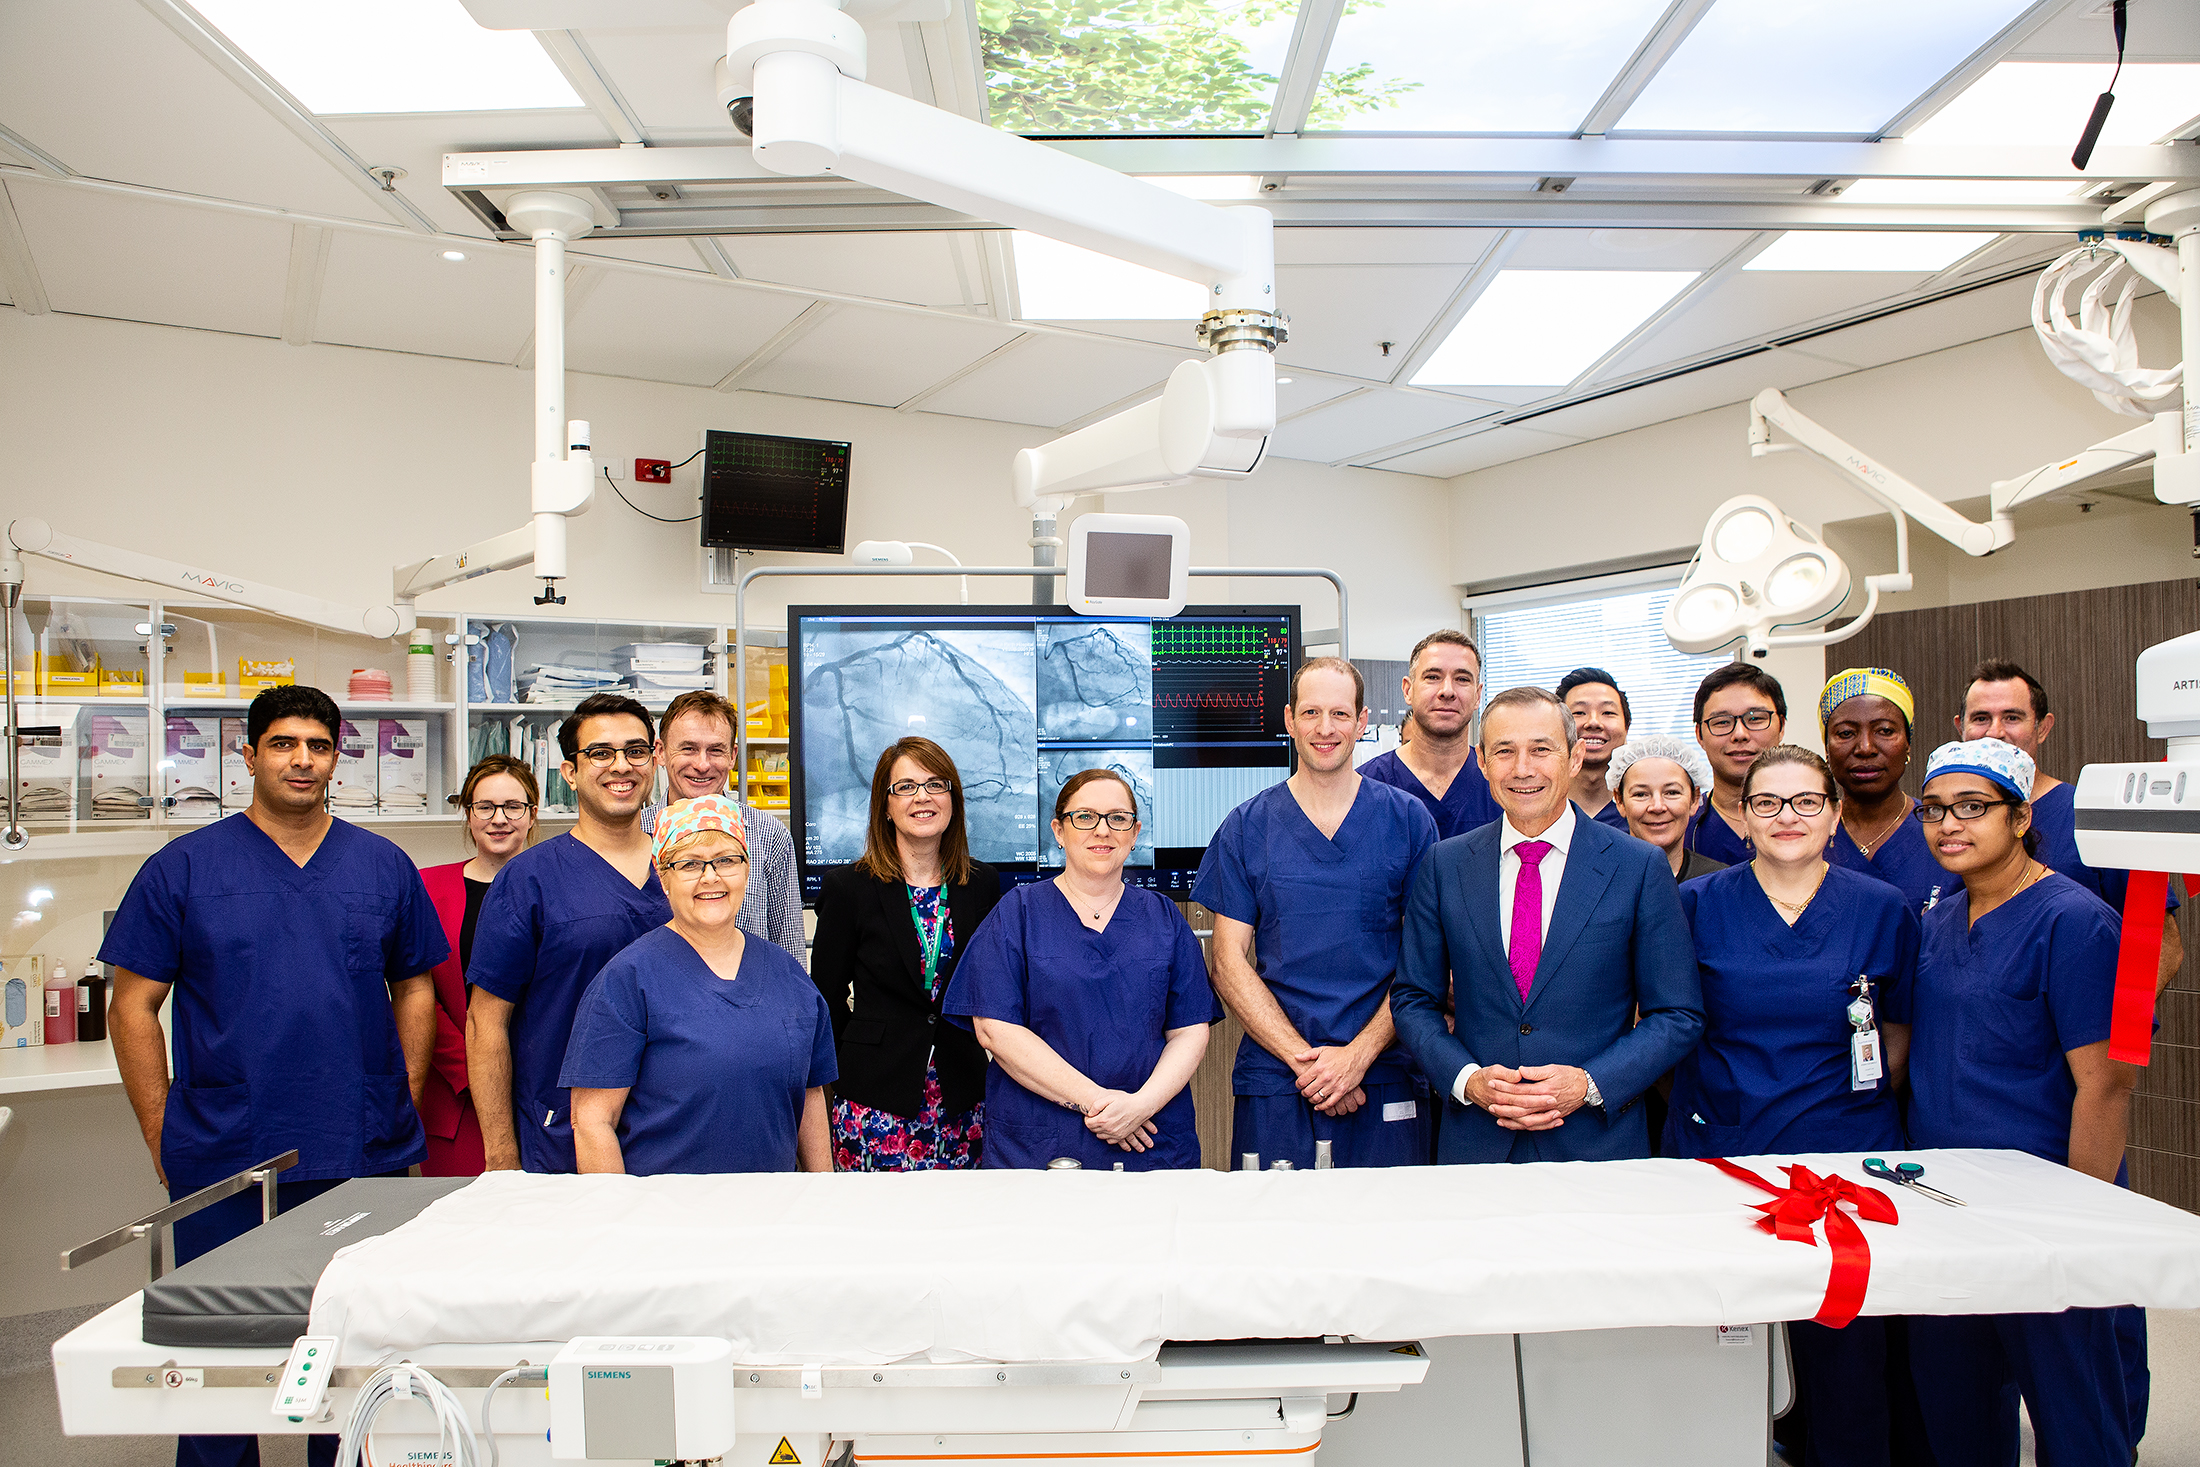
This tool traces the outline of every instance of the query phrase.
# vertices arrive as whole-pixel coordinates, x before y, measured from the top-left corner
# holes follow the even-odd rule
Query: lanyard
[[[923,889],[907,887],[912,918],[919,938],[924,986],[928,996],[936,996],[938,987],[938,971],[943,951],[951,951],[953,940],[950,912],[945,901],[945,890],[943,886]],[[930,900],[920,899],[919,890],[927,892]]]

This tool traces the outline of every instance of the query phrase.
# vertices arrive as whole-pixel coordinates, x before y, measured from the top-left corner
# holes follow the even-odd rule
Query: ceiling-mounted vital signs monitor
[[[709,429],[704,436],[701,536],[705,548],[840,554],[845,548],[850,447],[848,443]]]
[[[1190,536],[1186,522],[1172,516],[1095,513],[1074,520],[1067,539],[1068,604],[1080,614],[1168,618],[1176,615],[1186,602]]]

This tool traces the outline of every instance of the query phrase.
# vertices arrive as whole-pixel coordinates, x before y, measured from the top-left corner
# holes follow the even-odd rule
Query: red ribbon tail
[[[1820,1309],[1814,1318],[1815,1322],[1833,1328],[1843,1328],[1859,1315],[1864,1301],[1870,1268],[1870,1250],[1863,1231],[1857,1222],[1836,1206],[1828,1209],[1825,1220],[1827,1239],[1832,1251],[1832,1265],[1828,1284]]]
[[[2168,879],[2166,873],[2134,871],[2129,874],[2115,982],[2108,1051],[2110,1059],[2145,1067],[2150,1058]]]

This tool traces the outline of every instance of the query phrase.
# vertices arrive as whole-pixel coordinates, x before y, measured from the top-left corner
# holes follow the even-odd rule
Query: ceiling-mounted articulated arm
[[[1198,334],[1211,357],[1178,366],[1161,397],[1017,457],[1015,501],[1026,506],[1079,493],[1176,483],[1192,477],[1244,478],[1258,466],[1276,421],[1273,353],[1287,333],[1275,295],[1272,215],[1256,206],[1217,207],[866,84],[866,41],[859,23],[827,0],[757,0],[733,15],[719,81],[719,99],[751,133],[755,160],[775,172],[799,177],[829,173],[1093,250],[1199,283],[1209,303]]]
[[[388,638],[412,631],[416,624],[411,605],[357,608],[192,565],[60,534],[40,518],[19,518],[8,523],[7,540],[15,550],[106,573],[257,610],[347,635]]]

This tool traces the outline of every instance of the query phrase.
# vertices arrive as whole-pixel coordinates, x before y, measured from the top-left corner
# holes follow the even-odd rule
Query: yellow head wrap
[[[1893,671],[1881,668],[1850,668],[1835,674],[1823,687],[1819,701],[1819,708],[1822,728],[1828,723],[1839,704],[1853,697],[1870,695],[1882,697],[1893,703],[1902,713],[1906,724],[1915,723],[1914,698],[1905,681]]]

